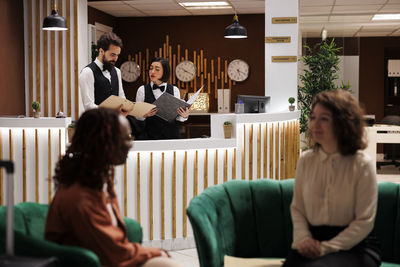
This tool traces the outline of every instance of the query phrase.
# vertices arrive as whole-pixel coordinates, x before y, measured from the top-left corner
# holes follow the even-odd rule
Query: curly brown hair
[[[334,129],[334,133],[337,138],[339,152],[343,155],[350,155],[355,154],[357,150],[366,148],[367,144],[364,138],[364,130],[365,122],[363,118],[364,111],[350,93],[344,90],[338,89],[339,90],[326,91],[319,93],[313,100],[311,112],[312,113],[316,105],[319,104],[331,111],[333,120]],[[312,139],[310,143],[313,148],[320,147],[319,143],[312,143]],[[310,129],[306,134],[311,137]]]
[[[56,166],[54,179],[56,188],[57,189],[62,185],[67,187],[76,182],[93,189],[102,190],[104,183],[108,183],[110,189],[113,181],[115,160],[114,158],[124,146],[125,139],[124,139],[118,112],[113,110],[99,108],[86,111],[81,116],[77,122],[74,135],[71,144],[68,148],[64,157],[59,160]]]

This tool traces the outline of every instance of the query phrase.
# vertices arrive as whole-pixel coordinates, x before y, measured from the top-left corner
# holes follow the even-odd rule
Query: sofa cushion
[[[23,214],[19,209],[15,209],[14,207],[14,231],[17,231],[21,233],[26,234],[26,226],[24,220]],[[1,206],[0,209],[0,236],[5,236],[6,220],[6,213],[7,207],[5,206]]]
[[[23,202],[15,205],[15,210],[20,211],[23,215],[25,223],[26,230],[26,234],[35,238],[39,239],[44,240],[44,234],[47,214],[48,208],[48,204],[41,204],[30,202]]]

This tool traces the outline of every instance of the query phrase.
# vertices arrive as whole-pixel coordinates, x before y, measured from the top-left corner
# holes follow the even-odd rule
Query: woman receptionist
[[[136,102],[143,102],[152,103],[164,93],[168,93],[173,95],[178,98],[180,98],[180,92],[177,87],[167,83],[170,75],[170,70],[168,61],[164,58],[158,57],[151,60],[149,68],[149,75],[151,82],[146,85],[142,85],[138,90],[136,96]],[[180,138],[178,122],[182,122],[186,121],[189,115],[189,108],[185,109],[181,107],[177,111],[178,115],[175,121],[168,122],[154,115],[156,114],[157,110],[150,111],[141,119],[145,121],[145,134],[141,135],[138,139],[146,140],[163,139],[175,139]]]

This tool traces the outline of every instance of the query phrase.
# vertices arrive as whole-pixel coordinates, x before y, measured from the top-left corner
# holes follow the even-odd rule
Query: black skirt
[[[297,250],[291,250],[282,267],[379,267],[381,263],[381,252],[379,242],[371,233],[367,237],[358,244],[349,250],[343,250],[325,255],[322,257],[315,259],[309,259],[299,254]],[[321,226],[310,226],[310,231],[314,239],[321,241],[330,240],[346,228],[347,227]]]

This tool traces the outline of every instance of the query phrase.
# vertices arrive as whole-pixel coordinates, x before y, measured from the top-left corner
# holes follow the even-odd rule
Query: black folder
[[[152,104],[157,106],[157,111],[156,115],[166,121],[170,122],[176,119],[176,118],[179,114],[178,115],[177,110],[180,106],[184,109],[191,106],[191,104],[189,104],[183,100],[180,99],[170,94],[165,92],[155,101]]]

